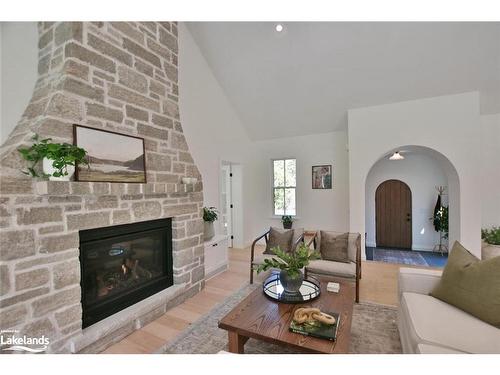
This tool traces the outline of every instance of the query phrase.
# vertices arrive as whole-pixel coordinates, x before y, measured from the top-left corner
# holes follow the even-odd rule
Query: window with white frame
[[[282,216],[283,215],[287,215],[296,216],[296,159],[280,159],[278,160],[273,160],[273,209],[274,215]]]

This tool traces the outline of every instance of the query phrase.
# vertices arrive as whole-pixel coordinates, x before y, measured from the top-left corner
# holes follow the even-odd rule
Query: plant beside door
[[[206,241],[211,239],[215,236],[214,221],[218,219],[218,212],[216,208],[214,207],[204,207],[203,209],[204,231],[204,240]]]

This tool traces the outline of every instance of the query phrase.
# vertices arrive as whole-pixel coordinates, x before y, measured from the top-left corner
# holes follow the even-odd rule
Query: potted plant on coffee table
[[[289,215],[283,215],[281,219],[283,224],[283,228],[286,229],[291,229],[293,224],[293,220],[291,216]]]
[[[492,227],[489,229],[481,229],[481,236],[483,241],[482,252],[482,259],[489,259],[500,255],[500,227]]]
[[[18,149],[22,157],[30,163],[26,171],[21,171],[33,177],[45,177],[52,181],[69,181],[75,171],[76,163],[88,165],[87,153],[84,149],[74,145],[66,143],[51,143],[52,139],[48,138],[40,140],[37,133],[31,139],[35,142],[30,147]],[[36,167],[41,160],[43,173],[39,173]]]
[[[204,231],[204,239],[205,241],[209,240],[214,237],[215,233],[214,226],[214,221],[217,220],[218,216],[218,212],[216,208],[214,207],[204,207],[203,209]]]
[[[279,278],[285,292],[292,293],[297,293],[304,279],[304,276],[301,270],[302,269],[309,264],[310,260],[320,259],[320,253],[312,250],[302,243],[294,252],[286,252],[277,247],[270,249],[276,256],[276,258],[264,259],[264,263],[257,268],[257,273],[273,268],[280,269]]]

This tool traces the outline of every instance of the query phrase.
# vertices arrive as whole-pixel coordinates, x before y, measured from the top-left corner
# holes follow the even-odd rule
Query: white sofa
[[[398,328],[402,345],[403,353],[432,354],[491,353],[500,353],[500,329],[484,322],[461,310],[429,295],[440,279],[442,272],[437,270],[428,270],[408,268],[401,268],[399,272],[398,287],[399,291]]]

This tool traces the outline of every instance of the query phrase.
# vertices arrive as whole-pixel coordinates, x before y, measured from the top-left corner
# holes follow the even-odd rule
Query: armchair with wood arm
[[[269,235],[270,229],[263,234],[254,240],[251,246],[250,263],[250,284],[253,284],[253,275],[255,268],[262,264],[266,258],[271,258],[275,255],[267,254],[263,254],[255,255],[255,249],[256,245],[260,240],[264,239],[267,247],[269,240]],[[295,250],[299,244],[304,242],[304,231],[300,229],[294,229],[294,232],[292,249]]]
[[[361,276],[361,235],[358,233],[349,233],[348,238],[348,254],[349,262],[338,262],[324,259],[311,261],[305,269],[305,276],[310,273],[326,276],[338,277],[353,280],[356,284],[356,302],[359,302],[359,287]],[[320,235],[318,231],[309,242],[308,247],[311,243],[314,249],[319,249],[321,241]],[[342,232],[327,232],[340,235]]]

